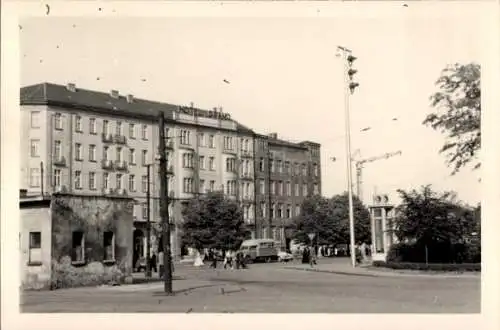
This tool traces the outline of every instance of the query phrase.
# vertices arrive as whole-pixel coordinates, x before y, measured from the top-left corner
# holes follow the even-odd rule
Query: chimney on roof
[[[132,94],[128,94],[126,97],[127,101],[127,103],[133,103],[134,99],[133,95]]]
[[[119,92],[116,90],[111,90],[110,92],[110,96],[113,98],[118,99],[119,97]]]
[[[77,91],[76,90],[76,85],[73,83],[68,83],[66,87],[67,90],[73,92]]]
[[[272,133],[268,134],[269,137],[273,139],[277,139],[278,138],[278,134],[274,132],[275,133]]]

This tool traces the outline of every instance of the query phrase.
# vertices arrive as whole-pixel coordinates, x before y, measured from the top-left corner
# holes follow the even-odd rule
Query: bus
[[[239,251],[243,253],[244,257],[247,262],[257,262],[262,261],[266,262],[277,261],[278,259],[278,250],[275,241],[271,239],[252,239],[243,241],[240,247]]]

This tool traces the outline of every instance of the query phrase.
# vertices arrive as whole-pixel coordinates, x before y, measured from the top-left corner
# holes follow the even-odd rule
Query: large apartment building
[[[168,191],[171,202],[169,206],[172,231],[171,241],[175,257],[181,254],[180,230],[182,221],[182,210],[188,200],[209,191],[223,190],[226,195],[239,201],[243,210],[245,223],[255,237],[269,234],[262,232],[256,209],[264,200],[256,202],[255,195],[260,191],[255,183],[260,184],[261,171],[258,167],[260,157],[267,158],[263,150],[272,150],[284,160],[289,158],[311,168],[315,164],[319,165],[319,145],[308,142],[293,144],[270,138],[262,139],[250,129],[233,120],[220,109],[206,110],[138,99],[131,95],[122,95],[114,90],[107,93],[81,89],[73,84],[63,85],[43,83],[21,88],[22,142],[20,187],[32,195],[58,192],[79,195],[127,196],[134,198],[134,249],[135,259],[145,253],[145,230],[148,212],[146,196],[149,186],[150,192],[150,218],[152,223],[159,223],[159,188],[157,156],[159,136],[158,113],[163,112],[166,118],[166,138],[169,182]],[[313,192],[315,181],[318,185],[316,192],[320,194],[320,177],[308,175],[303,178],[318,179],[307,183],[308,191]],[[288,202],[285,195],[278,204],[296,207],[300,199]],[[260,140],[266,141],[263,149],[254,150]],[[153,237],[153,249],[160,243]],[[318,157],[313,156],[314,149],[318,151]],[[255,157],[255,152],[265,156]],[[148,183],[148,168],[151,173]]]

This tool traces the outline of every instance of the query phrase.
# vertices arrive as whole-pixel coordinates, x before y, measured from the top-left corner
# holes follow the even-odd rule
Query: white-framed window
[[[109,133],[109,121],[107,120],[103,120],[103,134],[108,135]]]
[[[83,154],[82,145],[79,143],[75,143],[75,160],[80,161],[84,160],[83,159]]]
[[[97,134],[97,131],[96,118],[89,118],[89,133],[92,134]]]
[[[129,162],[131,165],[135,165],[136,164],[136,160],[135,149],[131,148],[130,150],[129,148]]]
[[[314,194],[317,195],[319,194],[319,186],[316,182],[314,185]]]
[[[39,111],[31,111],[30,116],[31,129],[32,128],[40,128],[41,124],[41,112]]]
[[[283,187],[284,189],[283,183],[284,182],[280,181],[278,183],[278,187],[277,191],[278,190],[277,194],[280,195],[284,195],[284,191]]]
[[[104,146],[103,149],[103,160],[109,160],[109,148],[108,146]]]
[[[246,185],[246,189],[245,193],[246,197],[251,197],[251,188],[250,183],[247,182]]]
[[[104,252],[103,260],[108,261],[114,261],[115,259],[115,240],[114,233],[110,231],[105,231],[103,236],[103,240]]]
[[[89,161],[94,162],[96,161],[96,145],[90,144],[89,147]]]
[[[181,130],[180,141],[181,144],[186,145],[190,145],[190,131],[188,130]]]
[[[40,155],[40,140],[38,139],[31,139],[30,142],[30,153],[31,157],[39,157]]]
[[[56,130],[62,130],[63,128],[63,123],[62,114],[60,113],[55,113],[54,118],[54,125]]]
[[[237,170],[236,169],[236,159],[234,158],[227,158],[226,161],[226,171],[228,172]]]
[[[199,183],[199,192],[201,193],[205,193],[205,180],[201,179]]]
[[[29,235],[29,257],[28,255],[29,260],[29,264],[40,264],[42,261],[41,240],[41,232],[30,232]]]
[[[62,144],[60,140],[55,140],[54,143],[54,155],[55,159],[59,160],[62,156]]]
[[[296,205],[295,208],[295,216],[299,216],[300,214],[300,205]]]
[[[142,126],[141,132],[141,136],[143,140],[147,140],[148,138],[148,125],[144,124]]]
[[[283,206],[282,204],[278,204],[277,215],[278,218],[282,218],[283,216]]]
[[[281,160],[277,160],[277,172],[280,173],[282,172],[282,162]]]
[[[265,181],[264,179],[260,179],[259,182],[259,186],[260,194],[265,194]]]
[[[40,185],[40,169],[38,168],[30,168],[29,181],[30,187],[39,187]]]
[[[194,155],[191,153],[184,153],[182,157],[183,167],[186,168],[193,168],[193,163]]]
[[[115,133],[116,135],[121,136],[122,132],[122,122],[118,121],[117,123],[116,121]]]
[[[144,166],[148,164],[148,150],[142,150],[141,165]]]
[[[89,189],[91,190],[95,190],[96,188],[96,173],[94,172],[89,172],[89,183],[88,181]]]
[[[302,194],[303,196],[307,196],[307,184],[303,184],[302,189]]]
[[[215,181],[213,180],[212,179],[209,183],[209,188],[210,192],[213,192],[215,189]]]
[[[234,148],[233,142],[233,138],[228,136],[224,136],[223,141],[223,145],[225,150],[233,150]]]
[[[82,178],[81,171],[77,170],[74,173],[74,177],[75,189],[82,189]]]
[[[261,202],[260,205],[260,217],[265,217],[266,215],[266,204],[265,202]]]
[[[249,140],[247,139],[245,139],[244,145],[244,149],[245,151],[249,151]]]
[[[103,187],[104,189],[108,189],[110,186],[110,181],[109,183],[110,177],[108,172],[104,172],[103,175]]]
[[[195,190],[193,188],[194,182],[193,178],[184,178],[183,181],[183,192],[186,193],[191,193]]]
[[[147,219],[148,212],[148,208],[147,203],[143,203],[142,206],[142,215],[143,219]]]
[[[61,169],[54,169],[53,174],[53,182],[55,187],[60,187],[61,185]]]
[[[76,115],[75,118],[75,132],[81,133],[83,132],[82,117],[80,115]]]
[[[135,124],[133,123],[129,123],[129,138],[134,139],[136,138],[135,128]]]
[[[297,163],[295,163],[294,166],[294,174],[297,175],[300,173],[300,165]]]
[[[270,212],[270,216],[271,218],[275,218],[275,213],[276,215],[275,210],[276,206],[273,202],[273,204],[271,204]]]
[[[312,171],[314,171],[314,175],[317,176],[319,175],[319,169],[318,164],[314,164],[313,166],[314,170]]]
[[[266,169],[265,168],[264,158],[260,158],[259,163],[259,171],[262,172]]]
[[[287,205],[286,210],[286,212],[285,217],[289,219],[290,218],[292,217],[291,212],[291,205]]]
[[[122,147],[117,147],[116,150],[116,160],[117,162],[121,162],[122,160]]]
[[[199,143],[198,141],[200,147],[205,147],[205,137],[204,133],[199,133],[198,139]]]
[[[300,194],[299,188],[299,184],[297,183],[294,184],[294,189],[295,193],[294,194],[295,196],[299,196]]]
[[[286,185],[286,194],[287,196],[291,196],[291,182],[287,182]]]
[[[123,178],[123,174],[119,173],[117,173],[116,176],[116,189],[122,189],[123,183],[122,185]]]
[[[212,133],[209,137],[209,148],[215,148],[215,137]]]
[[[134,192],[136,191],[136,187],[135,176],[134,174],[129,174],[129,191]]]
[[[271,172],[275,172],[275,164],[274,160],[271,159],[269,160],[271,168]]]
[[[307,166],[306,164],[302,164],[302,175],[305,176],[307,175]]]
[[[72,261],[75,262],[84,262],[85,260],[85,242],[84,233],[81,231],[74,231],[72,234]]]
[[[148,184],[147,175],[143,175],[141,178],[141,188],[143,193],[147,192],[148,186]]]
[[[274,181],[271,180],[270,183],[270,194],[274,195],[275,193],[275,185]]]
[[[205,168],[205,156],[199,156],[199,169],[204,170]]]
[[[215,171],[215,158],[213,157],[209,157],[209,170],[214,171]]]

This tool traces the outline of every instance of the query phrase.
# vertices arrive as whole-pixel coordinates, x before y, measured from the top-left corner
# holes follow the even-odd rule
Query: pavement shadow
[[[162,278],[134,278],[133,280],[133,284],[140,284],[153,283],[162,282],[165,280]],[[172,280],[185,280],[186,278],[182,276],[173,276]]]
[[[184,294],[188,294],[198,289],[208,288],[211,287],[216,287],[221,285],[219,284],[207,284],[205,285],[200,285],[178,290],[174,290],[173,295],[176,295],[184,293]],[[159,291],[155,291],[157,292],[153,292],[153,296],[165,296],[165,292]]]

